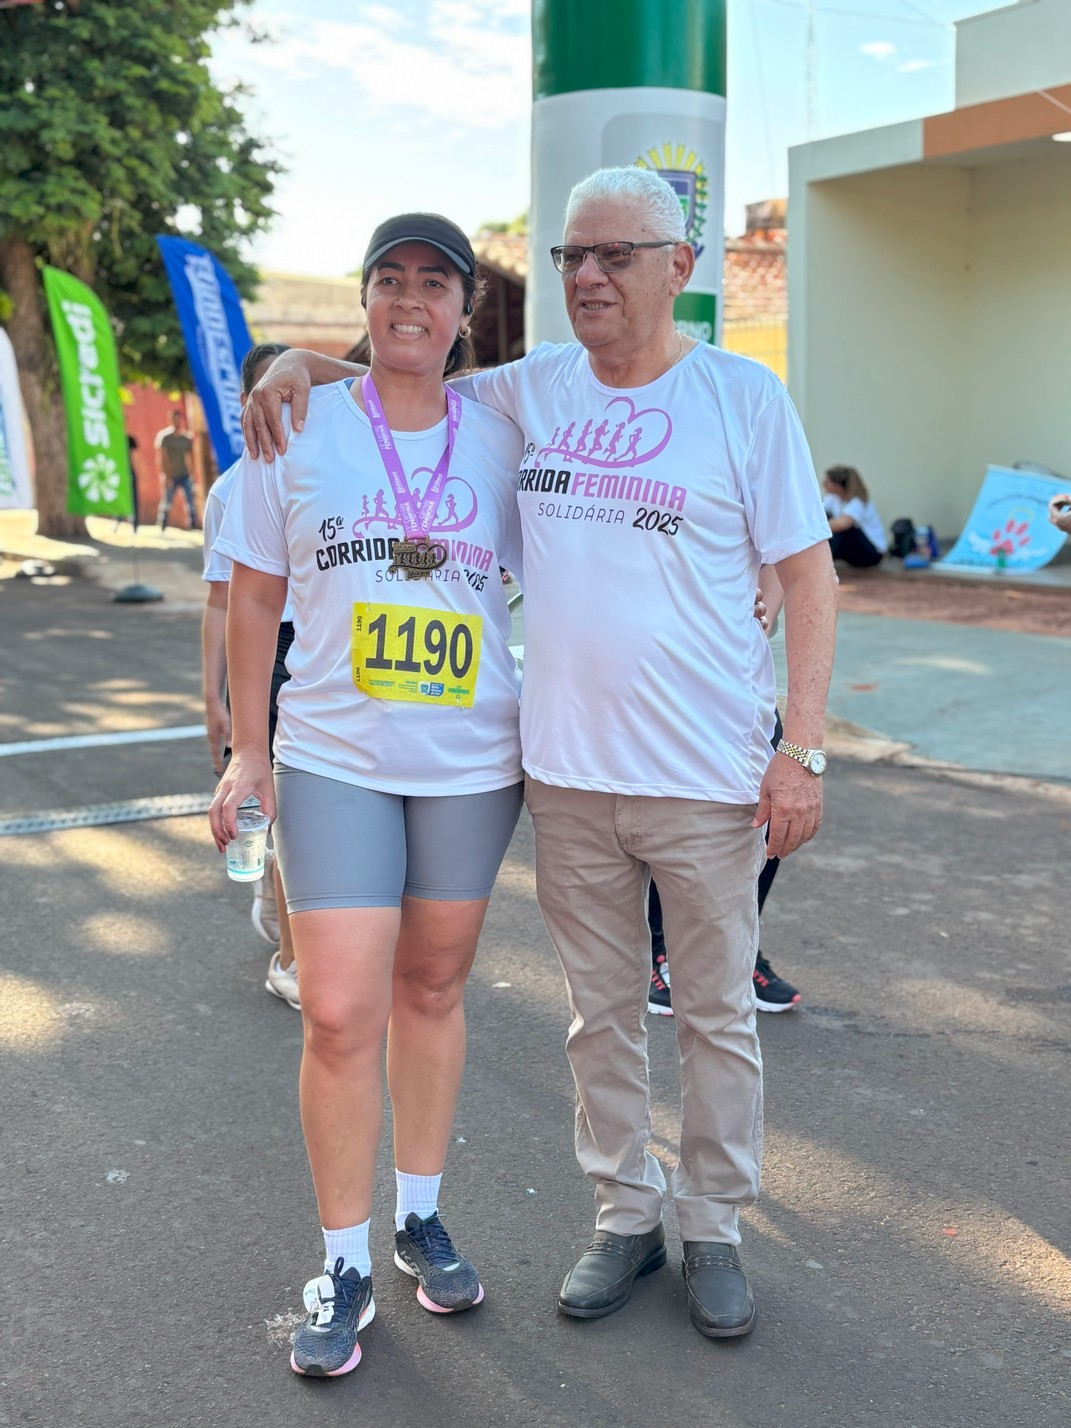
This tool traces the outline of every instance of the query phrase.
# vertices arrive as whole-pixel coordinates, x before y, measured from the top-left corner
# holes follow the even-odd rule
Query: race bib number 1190
[[[424,704],[469,707],[473,705],[481,651],[482,617],[417,607],[354,602],[351,641],[351,662],[354,685],[369,697]]]

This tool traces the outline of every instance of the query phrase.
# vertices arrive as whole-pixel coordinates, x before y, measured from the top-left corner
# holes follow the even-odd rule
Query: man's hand
[[[821,824],[823,794],[821,778],[812,774],[795,760],[784,754],[775,754],[762,781],[756,813],[752,826],[757,828],[769,823],[767,842],[767,858],[785,858],[816,835]]]
[[[307,412],[311,378],[303,354],[296,349],[281,354],[251,391],[245,404],[241,417],[244,437],[250,454],[255,459],[259,454],[266,461],[272,461],[276,454],[285,452],[287,445],[282,422],[282,406],[285,401],[292,404],[292,430],[298,433],[302,429]]]
[[[1071,492],[1062,492],[1052,497],[1049,503],[1049,518],[1051,523],[1065,533],[1071,534]]]
[[[242,416],[243,433],[251,456],[255,458],[259,455],[266,461],[272,461],[276,454],[284,453],[287,445],[282,418],[282,404],[289,401],[292,408],[292,432],[302,431],[307,414],[310,386],[356,378],[368,368],[308,350],[292,349],[279,355],[249,395]]]

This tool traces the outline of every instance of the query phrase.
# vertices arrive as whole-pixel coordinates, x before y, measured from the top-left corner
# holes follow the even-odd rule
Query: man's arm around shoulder
[[[279,355],[249,393],[242,414],[243,433],[250,456],[269,462],[286,451],[287,443],[282,416],[282,404],[290,402],[292,411],[292,432],[301,432],[307,415],[309,394],[312,387],[356,377],[367,371],[366,367],[309,350],[293,348]]]

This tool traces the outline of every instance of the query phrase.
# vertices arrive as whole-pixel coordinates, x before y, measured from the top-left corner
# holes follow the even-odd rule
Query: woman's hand
[[[231,724],[230,711],[223,699],[206,700],[206,720],[207,740],[210,748],[213,768],[218,778],[223,774],[224,751],[231,743]]]
[[[753,615],[759,623],[764,632],[769,632],[769,621],[767,613],[767,608],[764,602],[763,592],[761,588],[757,588],[755,594]]]
[[[268,753],[265,751],[233,755],[230,763],[218,785],[208,812],[211,829],[218,851],[224,852],[227,846],[237,835],[237,814],[239,806],[250,796],[257,797],[261,810],[274,822],[277,813],[271,763]]]

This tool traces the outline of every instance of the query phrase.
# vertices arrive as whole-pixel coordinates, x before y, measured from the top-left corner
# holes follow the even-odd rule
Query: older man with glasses
[[[665,1264],[665,1176],[650,1147],[650,1100],[644,1015],[651,974],[645,897],[652,874],[660,890],[671,963],[683,1093],[680,1157],[671,1177],[691,1322],[707,1338],[737,1337],[752,1330],[757,1310],[739,1255],[739,1211],[758,1194],[762,1137],[762,1076],[752,978],[758,940],[755,882],[766,855],[785,857],[813,837],[821,823],[824,716],[834,646],[835,588],[826,521],[805,439],[786,390],[766,367],[682,336],[673,323],[673,305],[695,266],[678,199],[659,175],[638,168],[602,169],[574,187],[566,209],[564,243],[552,250],[577,344],[540,344],[519,361],[460,379],[461,390],[516,420],[527,440],[517,491],[525,542],[525,674],[521,714],[527,802],[534,821],[539,904],[566,974],[573,1014],[567,1046],[577,1088],[576,1157],[595,1185],[596,1225],[593,1240],[563,1282],[557,1307],[572,1318],[601,1318],[626,1304],[636,1280]],[[293,398],[297,428],[309,383],[353,374],[331,358],[286,355],[248,406],[251,441],[279,445],[278,401]],[[751,612],[759,565],[774,565],[782,585],[789,683],[782,741],[771,753],[775,678],[766,638]]]

